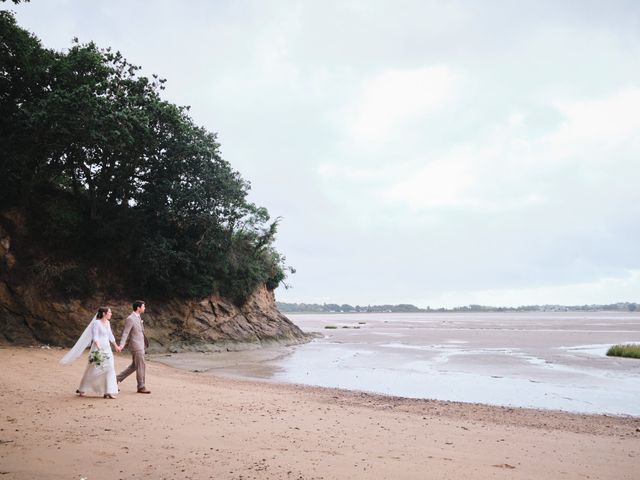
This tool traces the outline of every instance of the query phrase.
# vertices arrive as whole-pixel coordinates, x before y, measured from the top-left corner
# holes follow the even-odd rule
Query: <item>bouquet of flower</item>
[[[89,358],[89,363],[93,363],[96,367],[100,367],[103,368],[103,365],[110,357],[107,353],[101,350],[95,350],[90,353]]]

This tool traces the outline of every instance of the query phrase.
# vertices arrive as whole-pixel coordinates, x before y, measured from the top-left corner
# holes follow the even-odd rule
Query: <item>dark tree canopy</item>
[[[70,268],[52,268],[60,278],[84,278],[91,267],[104,267],[119,272],[123,285],[143,294],[200,297],[216,291],[240,304],[262,282],[272,289],[285,279],[284,258],[272,247],[278,220],[270,222],[268,211],[247,201],[249,185],[220,155],[216,135],[194,124],[186,108],[169,103],[159,96],[165,81],[154,75],[151,79],[138,74],[141,67],[130,64],[120,53],[75,40],[68,52],[57,52],[44,48],[38,39],[17,25],[12,14],[3,10],[0,14],[0,206],[24,208],[39,233],[36,240],[47,256]]]

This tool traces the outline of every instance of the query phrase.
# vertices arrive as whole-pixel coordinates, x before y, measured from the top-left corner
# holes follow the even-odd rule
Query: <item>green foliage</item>
[[[17,27],[15,20],[10,12],[0,11],[0,139],[0,202],[20,196],[25,200],[39,174],[39,168],[45,163],[47,152],[39,142],[39,133],[34,127],[30,109],[46,96],[49,83],[50,74],[49,70],[55,55],[51,52],[42,48],[39,41],[28,32]]]
[[[240,305],[260,283],[274,290],[286,277],[285,259],[272,246],[279,220],[271,221],[267,211],[247,201],[250,185],[220,155],[216,135],[196,126],[188,115],[188,108],[170,104],[159,97],[166,81],[154,75],[151,79],[139,75],[140,67],[129,63],[120,53],[75,41],[66,53],[43,49],[38,39],[16,25],[13,15],[0,11],[0,156],[0,204],[26,209],[43,250],[49,255],[71,258],[88,266],[105,266],[120,273],[123,283],[141,295],[206,296],[215,289]]]
[[[612,356],[634,358],[640,358],[640,344],[627,344],[625,345],[615,345],[609,348],[607,352],[607,356]]]

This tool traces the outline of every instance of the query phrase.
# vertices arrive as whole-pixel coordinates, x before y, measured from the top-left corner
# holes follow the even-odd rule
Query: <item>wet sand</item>
[[[73,396],[85,365],[80,361],[67,368],[58,365],[62,350],[1,348],[0,359],[3,373],[0,377],[0,476],[7,479],[101,479],[105,478],[210,479],[458,479],[466,477],[476,479],[635,479],[640,465],[640,419],[494,407],[482,405],[407,399],[340,390],[241,380],[179,370],[155,363],[149,363],[147,383],[152,395],[135,394],[135,379],[127,378],[116,401]],[[117,370],[127,365],[128,355],[117,355]]]

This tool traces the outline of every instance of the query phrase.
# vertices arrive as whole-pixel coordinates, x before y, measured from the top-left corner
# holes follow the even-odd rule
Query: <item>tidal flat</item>
[[[290,315],[291,320],[307,332],[315,332],[321,337],[303,345],[247,351],[209,354],[187,353],[153,357],[158,361],[179,368],[228,376],[385,394],[398,397],[479,403],[491,405],[559,410],[567,412],[640,416],[640,360],[631,358],[606,357],[606,350],[613,344],[640,342],[640,313],[600,312],[553,312],[511,313],[338,314],[304,314]]]

